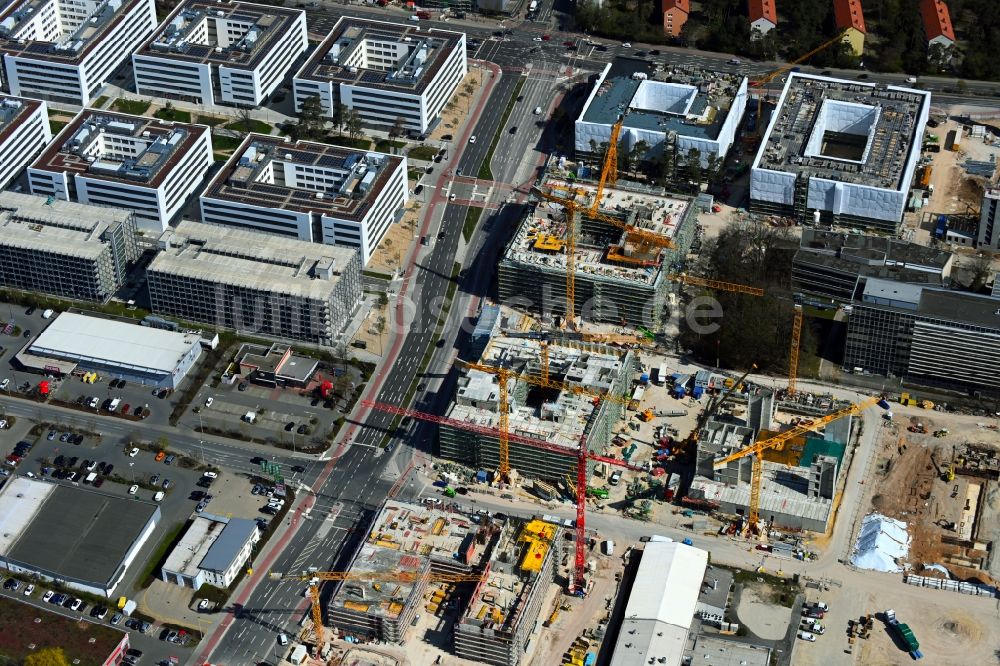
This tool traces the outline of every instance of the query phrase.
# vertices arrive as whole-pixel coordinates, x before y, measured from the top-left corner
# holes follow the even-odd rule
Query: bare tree
[[[359,112],[355,109],[351,109],[348,114],[346,121],[346,128],[349,136],[353,139],[359,138],[363,132],[363,122]]]

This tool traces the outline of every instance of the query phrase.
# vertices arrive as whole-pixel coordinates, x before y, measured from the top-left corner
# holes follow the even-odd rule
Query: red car
[[[551,38],[551,36],[547,34],[543,34],[541,38],[544,41],[549,41]]]
[[[568,48],[572,48],[576,46],[576,43],[573,41],[566,41],[562,44]]]
[[[130,410],[130,404],[126,403],[123,407],[121,411],[123,414],[128,415]]]

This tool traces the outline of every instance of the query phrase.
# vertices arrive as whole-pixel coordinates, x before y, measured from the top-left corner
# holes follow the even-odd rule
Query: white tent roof
[[[864,517],[851,559],[851,563],[858,568],[886,572],[902,572],[902,567],[896,562],[905,558],[908,553],[909,537],[906,523],[877,514],[870,514]]]

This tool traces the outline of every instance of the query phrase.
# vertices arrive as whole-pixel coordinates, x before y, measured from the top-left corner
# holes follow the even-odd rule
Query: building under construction
[[[630,386],[637,362],[634,351],[599,344],[553,341],[547,348],[549,379],[583,389],[584,394],[558,390],[516,379],[509,379],[509,466],[522,476],[558,480],[576,476],[576,462],[581,440],[585,439],[589,452],[602,453],[613,437],[613,427],[625,412],[620,402],[602,400],[595,406],[595,395],[623,395]],[[469,369],[459,381],[455,399],[446,415],[452,419],[489,428],[498,428],[500,388],[496,374]],[[497,470],[499,466],[499,439],[442,424],[439,433],[439,455],[475,469]],[[480,364],[507,368],[520,375],[543,376],[541,341],[497,336],[490,342],[481,359]],[[534,440],[549,448],[538,448],[527,443],[525,439]]]
[[[498,528],[493,524],[477,525],[461,514],[439,510],[431,507],[388,500],[373,523],[370,533],[356,553],[350,566],[350,572],[402,572],[416,575],[413,581],[376,581],[350,580],[340,583],[328,605],[328,623],[343,635],[350,635],[366,640],[376,639],[396,643],[402,642],[406,629],[415,618],[433,572],[467,574],[480,570],[488,560],[488,555],[497,538]]]
[[[466,659],[501,666],[516,666],[521,663],[532,632],[539,626],[538,621],[547,586],[552,580],[559,527],[539,519],[526,522],[506,522],[501,529],[489,567],[488,576],[478,584],[467,607],[455,626],[454,644],[456,655]]]
[[[619,182],[615,189],[605,188],[598,213],[616,218],[629,225],[671,239],[674,248],[655,247],[637,240],[622,228],[579,212],[574,217],[576,232],[574,311],[576,315],[587,321],[643,326],[652,330],[659,330],[667,313],[665,307],[669,270],[683,260],[693,242],[697,223],[696,209],[691,198],[667,195],[664,190],[635,186],[634,190]],[[559,203],[541,202],[529,212],[506,247],[498,269],[498,296],[504,304],[540,313],[544,316],[566,313],[566,286],[567,216]],[[571,198],[586,209],[592,203],[597,187],[549,177],[540,188]]]

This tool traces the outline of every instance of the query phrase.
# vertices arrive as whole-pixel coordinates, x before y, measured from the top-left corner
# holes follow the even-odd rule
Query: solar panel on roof
[[[344,168],[344,160],[341,156],[333,155],[321,155],[317,162],[317,166],[332,168]]]
[[[361,77],[361,81],[368,83],[378,83],[382,82],[385,78],[385,73],[381,72],[368,70],[363,72]]]

